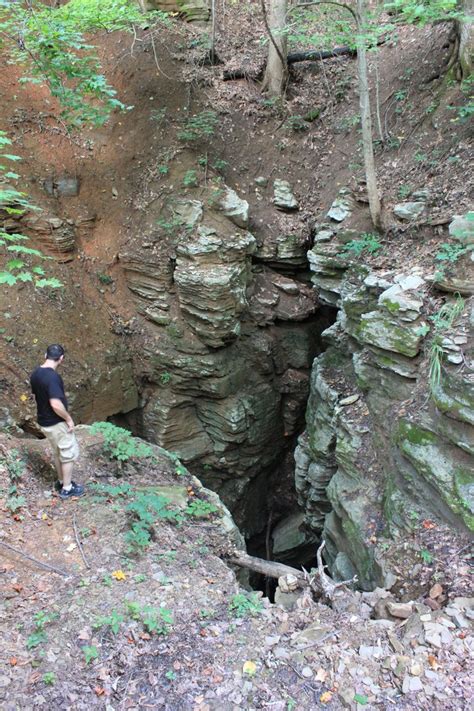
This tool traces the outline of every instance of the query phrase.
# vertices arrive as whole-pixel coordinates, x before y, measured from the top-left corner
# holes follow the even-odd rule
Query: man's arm
[[[64,406],[61,400],[56,398],[50,398],[49,401],[51,407],[57,415],[63,419],[66,423],[70,432],[74,429],[74,423],[70,415]]]

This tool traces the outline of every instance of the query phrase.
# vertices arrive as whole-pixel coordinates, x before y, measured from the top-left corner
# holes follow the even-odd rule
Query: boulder
[[[293,211],[298,209],[298,202],[293,194],[291,186],[287,180],[275,179],[273,184],[274,190],[274,195],[273,202],[277,208],[283,211]]]
[[[249,203],[245,200],[241,199],[234,190],[226,186],[218,204],[224,215],[230,219],[234,224],[241,228],[245,229],[248,227],[249,213]]]
[[[427,204],[423,201],[414,201],[412,202],[403,202],[395,205],[393,209],[394,214],[402,221],[413,221],[421,217],[424,212]]]

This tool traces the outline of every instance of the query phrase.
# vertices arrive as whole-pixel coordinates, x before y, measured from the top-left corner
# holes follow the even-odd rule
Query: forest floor
[[[345,590],[331,607],[303,596],[288,610],[240,587],[232,570],[221,560],[233,546],[223,531],[209,497],[186,472],[177,475],[176,465],[155,448],[156,459],[129,461],[117,479],[117,465],[103,455],[99,437],[80,427],[78,433],[83,453],[76,476],[87,485],[86,497],[62,503],[53,490],[53,471],[46,443],[2,438],[2,452],[10,451],[10,467],[0,466],[1,509],[0,546],[0,707],[5,711],[20,709],[162,709],[166,711],[232,711],[353,708],[408,709],[467,709],[472,691],[469,674],[473,643],[474,598],[468,598],[469,576],[466,551],[449,548],[449,531],[426,521],[411,540],[419,552],[428,534],[437,538],[436,555],[422,564],[426,590],[417,598],[409,599],[410,587],[407,580],[405,602],[399,603],[396,617],[386,612],[387,592],[355,593]],[[142,554],[130,552],[126,544],[134,516],[127,509],[144,492],[165,496],[171,505],[154,516],[150,546]],[[12,461],[22,462],[15,479],[16,494],[8,494],[12,481]],[[57,571],[41,569],[41,563],[55,567]]]

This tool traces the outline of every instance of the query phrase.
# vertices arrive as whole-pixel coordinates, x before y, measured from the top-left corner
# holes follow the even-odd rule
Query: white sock
[[[63,484],[63,490],[66,491],[70,491],[72,487],[72,484],[68,485],[70,486],[64,486]]]

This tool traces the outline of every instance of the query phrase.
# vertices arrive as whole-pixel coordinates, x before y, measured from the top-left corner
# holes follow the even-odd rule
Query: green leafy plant
[[[46,642],[47,641],[47,637],[46,633],[42,630],[31,633],[28,637],[26,641],[26,646],[28,650],[33,649]]]
[[[363,233],[359,239],[355,239],[348,242],[344,245],[344,249],[340,252],[340,256],[347,257],[353,257],[357,258],[366,253],[373,255],[377,253],[382,247],[379,239],[377,235],[372,233]]]
[[[196,170],[191,169],[191,170],[186,171],[186,172],[183,178],[183,185],[186,187],[197,187],[198,185],[198,178]]]
[[[168,609],[164,607],[155,607],[148,605],[143,606],[139,603],[135,601],[129,601],[126,606],[127,611],[131,618],[142,623],[146,631],[151,634],[155,634],[165,636],[170,632],[173,622],[172,612]]]
[[[165,676],[168,680],[173,681],[176,679],[176,673],[172,670],[168,670],[165,674]]]
[[[410,185],[409,185],[404,184],[399,187],[398,192],[398,197],[402,199],[408,198],[412,191],[412,189]]]
[[[91,646],[86,645],[82,647],[82,649],[84,656],[85,662],[86,664],[90,664],[90,663],[98,658],[99,654],[97,647],[93,645]]]
[[[437,279],[442,279],[444,278],[449,267],[456,263],[459,258],[464,254],[468,252],[469,247],[461,243],[451,243],[443,242],[435,255],[435,260],[440,263],[442,263],[437,269],[435,275]]]
[[[104,273],[99,273],[98,272],[97,277],[100,283],[104,285],[109,285],[113,283],[113,279],[111,276]]]
[[[152,537],[152,533],[154,522],[158,519],[171,521],[175,523],[181,523],[183,519],[183,515],[178,511],[171,509],[169,500],[159,494],[149,493],[141,493],[128,504],[125,511],[132,517],[131,530],[127,532],[125,537],[129,553],[142,553],[150,544]]]
[[[427,550],[423,548],[420,552],[420,556],[424,564],[430,565],[433,561],[433,557],[431,553]]]
[[[93,629],[99,629],[104,627],[108,627],[114,635],[117,635],[120,629],[121,624],[124,622],[124,617],[115,610],[113,610],[110,615],[106,616],[101,616],[94,621],[92,625]]]
[[[228,606],[228,610],[232,617],[241,618],[248,616],[256,616],[262,611],[263,607],[261,600],[256,593],[238,593],[233,596]]]
[[[309,128],[308,124],[304,117],[300,115],[292,115],[288,117],[285,123],[285,127],[290,130],[294,132],[303,132],[308,130]]]
[[[46,278],[43,267],[33,262],[48,259],[40,250],[26,247],[23,243],[30,238],[18,232],[8,232],[0,227],[0,252],[8,260],[0,270],[0,284],[11,286],[17,283],[32,283],[39,288],[49,287],[54,288],[62,286],[61,282],[54,278]],[[12,172],[7,166],[0,163],[0,210],[13,218],[21,216],[28,211],[34,211],[39,209],[28,201],[27,194],[12,187],[9,181],[16,181],[20,177],[16,172]],[[8,149],[12,142],[4,131],[0,131],[0,150]],[[11,162],[19,161],[20,157],[10,153],[0,153],[0,159]],[[0,4],[0,31],[1,29],[1,2]]]
[[[27,504],[25,496],[9,496],[6,503],[6,506],[11,513],[14,514]]]
[[[164,107],[160,109],[153,109],[150,114],[150,120],[155,122],[159,125],[163,124],[165,122],[167,111],[167,107]]]
[[[180,228],[182,228],[184,224],[182,218],[174,217],[170,219],[160,218],[157,221],[157,225],[166,232],[169,236],[176,234]]]
[[[85,40],[82,33],[90,33],[97,30],[130,30],[135,26],[143,26],[157,21],[169,23],[164,13],[157,12],[143,16],[135,3],[127,0],[71,0],[63,5],[46,4],[37,0],[22,4],[9,0],[3,0],[0,4],[0,29],[2,36],[2,47],[16,63],[25,66],[25,75],[21,81],[47,85],[52,95],[60,101],[62,119],[70,126],[79,127],[86,123],[103,124],[114,109],[128,109],[116,97],[116,92],[107,82],[102,72],[94,47]]]
[[[55,684],[56,680],[56,676],[54,672],[45,672],[42,677],[42,680],[45,685],[52,686]]]
[[[218,123],[218,116],[216,112],[211,110],[205,110],[186,119],[182,128],[178,133],[177,136],[180,141],[187,143],[201,141],[213,135]]]
[[[159,174],[163,175],[167,175],[169,172],[169,166],[165,164],[161,164],[158,166],[158,170]]]
[[[25,462],[21,457],[19,451],[15,449],[6,452],[5,457],[0,457],[0,462],[6,467],[11,482],[14,483],[21,479],[25,466]]]
[[[142,608],[141,615],[141,620],[146,631],[151,634],[155,634],[164,636],[168,634],[173,623],[173,619],[171,611],[169,609],[162,607],[157,608],[147,605]]]
[[[218,511],[217,507],[209,502],[200,499],[194,498],[188,505],[185,510],[185,514],[192,517],[197,518],[209,518],[210,516]]]
[[[163,385],[168,385],[171,380],[171,375],[169,372],[165,371],[166,372],[161,373],[159,377],[160,383]]]
[[[213,163],[212,162],[212,167],[217,171],[222,171],[228,166],[228,162],[224,160],[220,159],[215,159]]]
[[[431,391],[440,385],[442,374],[442,364],[444,356],[444,352],[442,344],[444,332],[450,329],[456,320],[462,313],[464,309],[465,303],[461,296],[457,295],[456,300],[451,303],[447,303],[442,306],[437,313],[433,314],[430,319],[434,327],[433,336],[429,348],[429,380]]]
[[[153,457],[153,449],[148,445],[133,436],[129,431],[114,425],[108,422],[96,422],[91,427],[91,433],[96,434],[100,434],[104,437],[103,448],[104,452],[111,460],[115,460],[121,462],[126,462],[132,459],[150,458]]]
[[[46,613],[42,611],[38,611],[33,617],[35,631],[29,635],[26,641],[26,645],[27,649],[34,649],[47,641],[47,636],[44,628],[58,617],[57,613]]]

